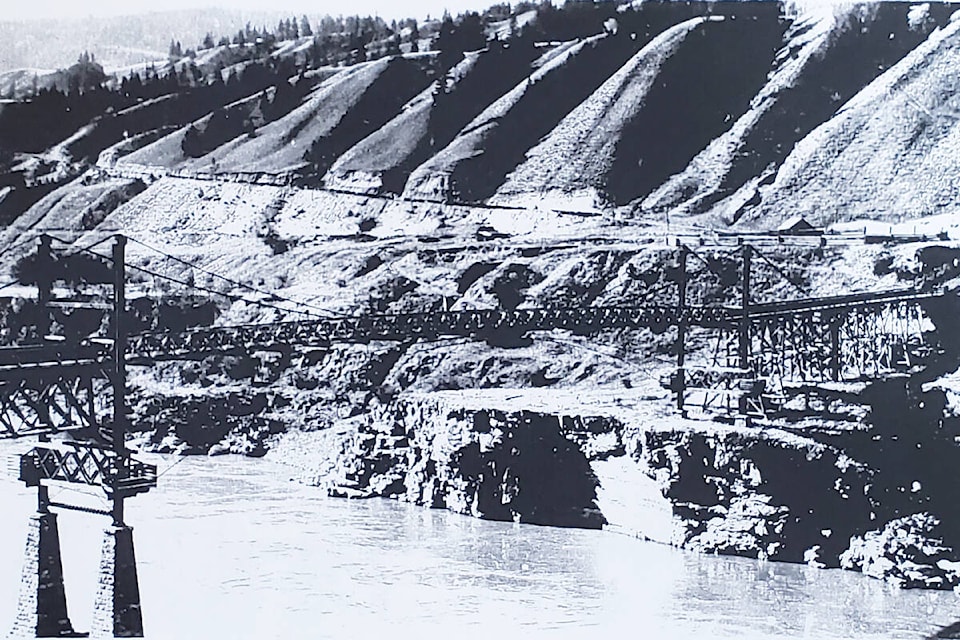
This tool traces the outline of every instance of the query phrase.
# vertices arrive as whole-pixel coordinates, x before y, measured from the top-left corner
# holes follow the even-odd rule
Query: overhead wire
[[[295,313],[319,319],[329,319],[323,316],[308,311],[286,308],[264,302],[226,293],[184,281],[140,266],[127,263],[126,267],[156,278],[168,281],[190,289],[201,291],[235,301],[242,302],[286,313]],[[81,247],[80,251],[84,252],[99,258],[112,261],[113,258]]]
[[[108,235],[92,243],[82,247],[71,247],[75,243],[56,237],[49,233],[44,232],[45,235],[62,244],[66,245],[71,248],[63,254],[66,255],[72,255],[83,252],[88,252],[100,245],[114,238],[114,235]]]
[[[769,265],[786,281],[799,291],[805,295],[809,295],[810,291],[802,287],[789,276],[776,264],[762,252],[754,246],[752,250],[763,260]]]
[[[236,286],[261,295],[269,295],[276,299],[304,307],[317,310],[329,317],[337,317],[328,310],[308,303],[281,296],[273,292],[265,291],[244,283],[222,275],[178,257],[151,246],[135,238],[128,236],[131,241],[170,260],[197,270],[222,280]]]
[[[559,338],[555,336],[547,335],[538,335],[539,338],[585,350],[604,357],[612,359],[627,365],[650,379],[659,382],[660,379],[651,374],[637,362],[616,354],[611,354],[585,344]]]

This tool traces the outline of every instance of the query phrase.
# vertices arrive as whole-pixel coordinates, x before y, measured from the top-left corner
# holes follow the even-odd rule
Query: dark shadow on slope
[[[545,76],[528,88],[525,94],[510,111],[508,117],[499,121],[484,141],[482,153],[457,163],[451,178],[456,199],[463,201],[482,201],[492,196],[505,179],[507,174],[523,161],[525,153],[554,128],[571,111],[588,97],[638,49],[638,43],[622,32],[617,36],[590,43],[560,69]]]
[[[782,18],[779,3],[731,3],[717,7],[713,13],[726,16],[724,22],[709,22],[688,35],[675,54],[666,60],[638,115],[622,132],[616,148],[614,163],[607,177],[607,194],[616,204],[622,204],[649,193],[672,175],[683,170],[697,153],[725,131],[748,109],[751,100],[763,85],[783,37],[786,25]]]
[[[886,3],[878,3],[868,12],[849,16],[845,29],[833,40],[827,53],[810,61],[796,86],[779,93],[776,103],[748,134],[741,151],[717,192],[706,200],[707,206],[731,194],[771,165],[779,166],[799,141],[815,128],[833,116],[839,108],[884,71],[892,66],[927,38],[934,27],[946,24],[958,5],[930,3],[929,19],[922,28],[910,29],[907,21],[908,3]]]
[[[484,50],[449,71],[405,108],[399,116],[349,150],[332,170],[342,175],[357,171],[380,174],[382,192],[401,194],[411,172],[451,142],[460,130],[478,115],[488,105],[515,86],[530,71],[530,64],[539,52],[530,39],[519,39],[508,44],[494,41]]]
[[[523,97],[491,131],[483,144],[483,153],[458,163],[450,177],[454,196],[459,201],[482,201],[492,196],[504,182],[507,175],[523,161],[526,153],[559,124],[561,120],[595,91],[634,54],[665,30],[697,16],[751,10],[739,8],[755,3],[731,3],[724,7],[721,3],[699,2],[645,2],[640,6],[617,14],[618,29],[616,35],[590,44],[555,72],[548,75],[529,88]]]
[[[402,57],[395,57],[389,61],[386,68],[355,106],[346,113],[330,134],[316,141],[306,155],[309,166],[302,178],[305,183],[317,183],[337,158],[358,142],[380,128],[399,113],[404,104],[425,88],[432,79],[422,65]]]

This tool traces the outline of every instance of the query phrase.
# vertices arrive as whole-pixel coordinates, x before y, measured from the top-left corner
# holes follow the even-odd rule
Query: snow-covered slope
[[[325,81],[307,97],[301,105],[286,115],[256,130],[253,135],[242,134],[204,156],[185,162],[182,167],[188,171],[285,173],[315,167],[314,174],[322,174],[341,153],[392,118],[404,102],[426,85],[430,80],[424,68],[428,62],[397,57],[361,64],[346,69]],[[148,150],[144,149],[141,155],[147,155]]]
[[[486,50],[467,53],[464,59],[403,107],[399,115],[353,147],[336,161],[324,178],[324,184],[331,188],[360,192],[383,192],[400,193],[411,171],[449,143],[462,127],[528,73],[530,60],[538,52],[532,47],[505,47],[495,44]]]
[[[803,215],[818,223],[863,218],[898,220],[954,211],[960,198],[960,85],[956,71],[960,62],[960,18],[935,31],[925,42],[860,92],[833,117],[802,140],[785,161],[771,184],[760,189],[760,203],[746,210],[744,220],[767,226],[790,215]]]
[[[664,32],[633,57],[585,101],[560,122],[547,138],[529,152],[525,162],[512,172],[491,200],[495,203],[517,205],[533,205],[545,199],[553,207],[578,210],[593,210],[605,198],[599,192],[604,188],[606,175],[612,165],[619,136],[643,105],[647,93],[657,78],[662,66],[693,30],[710,21],[722,21],[723,17],[698,17],[682,23]]]
[[[583,100],[635,50],[628,36],[613,37],[597,35],[551,54],[536,71],[485,109],[445,148],[413,171],[404,191],[405,197],[441,200],[483,200],[491,195],[528,149],[547,133],[572,109]]]
[[[724,134],[716,138],[682,171],[676,174],[636,205],[635,211],[647,215],[668,212],[674,216],[692,215],[714,208],[729,220],[736,219],[738,209],[755,195],[757,186],[772,179],[773,174],[801,138],[826,119],[865,85],[921,43],[939,25],[946,24],[953,9],[942,5],[912,5],[888,3],[879,5],[812,5],[803,7],[785,37],[785,45],[778,54],[768,81],[752,100],[750,107]]]

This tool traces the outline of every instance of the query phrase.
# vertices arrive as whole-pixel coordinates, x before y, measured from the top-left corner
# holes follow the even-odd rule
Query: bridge
[[[15,634],[49,637],[72,634],[63,587],[55,509],[77,509],[112,519],[105,533],[100,582],[91,633],[95,636],[141,636],[143,631],[131,527],[124,522],[124,501],[157,485],[156,467],[137,460],[127,446],[126,368],[162,360],[199,358],[207,355],[379,341],[414,342],[454,335],[509,346],[528,333],[556,330],[591,336],[607,330],[647,330],[675,333],[676,369],[662,382],[675,393],[677,409],[685,415],[718,413],[748,420],[766,416],[791,385],[873,379],[919,367],[936,346],[929,341],[927,306],[944,295],[942,291],[896,290],[758,303],[751,288],[752,261],[760,251],[745,243],[739,250],[739,306],[690,304],[688,259],[704,259],[693,249],[681,245],[675,255],[676,293],[674,304],[495,309],[326,317],[301,309],[310,319],[243,326],[208,326],[181,331],[153,330],[130,333],[132,317],[126,298],[127,269],[145,270],[125,260],[126,237],[117,235],[110,256],[85,247],[81,251],[96,259],[109,277],[91,278],[100,295],[55,296],[66,274],[56,268],[51,236],[41,236],[29,284],[36,286],[37,325],[24,343],[0,348],[0,438],[38,437],[37,445],[19,458],[19,479],[38,490],[38,512],[31,520],[24,575],[37,577],[24,582]],[[113,503],[110,511],[52,501],[47,489],[52,481],[98,486]],[[66,331],[67,312],[89,308],[108,317],[107,332],[96,329],[86,335]]]

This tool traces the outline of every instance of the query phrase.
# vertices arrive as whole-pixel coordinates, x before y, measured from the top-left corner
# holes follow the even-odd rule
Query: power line
[[[65,255],[73,255],[82,252],[91,252],[92,249],[114,238],[114,235],[108,235],[103,238],[86,246],[73,249],[74,250],[65,252]],[[45,232],[44,233],[54,240],[68,246],[71,246],[75,243],[64,240]]]
[[[804,295],[809,295],[810,292],[792,279],[776,264],[762,252],[754,246],[752,250],[769,265],[785,280]]]
[[[3,290],[10,287],[21,284],[19,280],[18,279],[14,279],[2,285],[0,285],[0,290]]]
[[[157,479],[158,480],[171,471],[180,464],[186,460],[187,460],[187,456],[181,456],[179,460],[178,460],[173,464],[169,466],[164,470],[158,474]]]
[[[132,237],[128,237],[131,241],[172,261],[185,265],[239,287],[261,295],[268,295],[288,303],[317,310],[325,314],[329,317],[337,317],[328,310],[311,304],[281,296],[275,293],[262,290],[222,275],[160,250]]]
[[[286,313],[295,313],[315,318],[324,319],[323,317],[310,312],[285,308],[260,301],[247,299],[243,297],[225,293],[198,285],[189,283],[133,264],[125,264],[127,268],[134,269],[147,275],[178,284],[189,289],[193,289],[214,295],[220,296],[235,301],[240,301]],[[81,249],[81,251],[102,259],[112,260],[112,258],[90,250]]]
[[[660,382],[658,378],[651,374],[637,362],[616,354],[608,353],[596,348],[586,345],[586,344],[564,339],[549,335],[541,335],[539,338],[584,350],[625,364],[641,374],[654,381]]]

